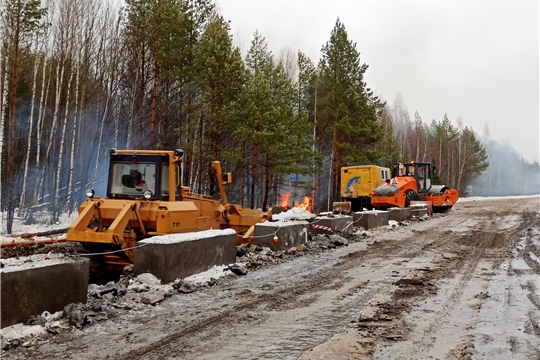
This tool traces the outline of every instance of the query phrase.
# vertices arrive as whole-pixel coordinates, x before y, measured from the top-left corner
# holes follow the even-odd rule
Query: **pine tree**
[[[234,147],[232,136],[237,115],[237,103],[244,88],[246,73],[239,49],[232,46],[232,39],[228,25],[221,17],[215,16],[212,21],[208,23],[199,43],[195,49],[195,55],[197,67],[196,78],[201,90],[199,103],[201,110],[205,112],[204,118],[207,122],[207,133],[205,145],[200,150],[207,165],[205,171],[208,175],[207,179],[210,183],[209,194],[213,195],[217,189],[217,184],[213,175],[211,165],[211,160],[235,159],[234,153],[239,149]]]
[[[331,140],[331,163],[329,184],[329,202],[339,196],[340,170],[345,161],[358,161],[367,162],[376,160],[380,155],[373,146],[384,137],[378,118],[382,105],[379,100],[366,85],[363,77],[369,65],[360,63],[360,55],[356,48],[356,44],[350,40],[343,24],[338,19],[331,33],[330,39],[322,48],[323,55],[319,64],[320,78],[320,88],[322,95],[319,118],[322,125],[329,133]]]

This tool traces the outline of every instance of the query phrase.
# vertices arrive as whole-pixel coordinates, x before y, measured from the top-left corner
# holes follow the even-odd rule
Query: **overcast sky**
[[[519,153],[529,160],[540,159],[539,102],[539,0],[456,0],[452,1],[412,0],[216,0],[219,12],[230,22],[235,45],[240,46],[244,54],[249,48],[254,33],[257,29],[265,37],[269,48],[276,57],[284,49],[301,50],[317,64],[321,56],[320,48],[328,39],[338,17],[345,26],[349,38],[355,42],[362,62],[370,65],[365,76],[368,86],[388,104],[393,105],[397,94],[401,94],[411,116],[417,111],[426,123],[442,119],[445,112],[456,127],[458,118],[482,136],[486,123],[492,139],[507,139]]]

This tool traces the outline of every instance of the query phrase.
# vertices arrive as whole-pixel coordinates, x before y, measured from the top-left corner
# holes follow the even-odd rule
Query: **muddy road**
[[[265,359],[540,359],[540,197],[461,201],[447,215],[376,233],[345,246],[318,253],[298,254],[279,264],[263,267],[244,276],[231,276],[221,279],[217,285],[187,294],[175,294],[157,305],[127,310],[114,318],[54,336],[31,347],[20,346],[1,353],[7,359]]]

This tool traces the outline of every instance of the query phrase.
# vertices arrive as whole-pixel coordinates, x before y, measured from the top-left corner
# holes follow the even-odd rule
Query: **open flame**
[[[287,193],[280,196],[280,206],[285,209],[295,208],[301,208],[306,210],[309,208],[310,204],[310,198],[307,196],[304,197],[302,202],[298,204],[294,202],[290,203],[290,195],[291,194]]]
[[[280,206],[283,208],[288,208],[289,206],[290,194],[286,193],[288,194],[285,194],[281,195],[280,200]]]
[[[302,203],[299,204],[294,207],[299,207],[303,209],[308,209],[308,208],[310,205],[310,198],[306,196],[305,196]]]

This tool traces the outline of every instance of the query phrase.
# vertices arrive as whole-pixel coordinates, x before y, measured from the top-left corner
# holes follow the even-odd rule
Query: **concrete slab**
[[[392,220],[396,221],[401,222],[408,220],[410,220],[411,216],[411,209],[409,208],[391,208],[389,209],[388,210],[388,220]]]
[[[304,244],[305,244],[308,238],[309,223],[306,221],[281,221],[273,222],[268,221],[255,225],[254,239],[253,240],[254,244],[268,247],[273,251],[281,251]],[[277,241],[273,238],[277,235]]]
[[[433,213],[433,209],[432,202],[430,201],[411,201],[410,206],[410,208],[414,209],[415,208],[426,208],[427,210],[427,214],[431,216]]]
[[[334,231],[338,231],[342,232],[345,231],[355,225],[350,225],[353,220],[353,217],[348,215],[336,215],[332,217],[326,216],[315,217],[311,223],[313,225],[317,225],[329,228]],[[322,229],[317,229],[312,227],[311,231],[315,233],[329,234],[330,232],[326,230]]]
[[[34,316],[40,315],[45,311],[52,313],[62,310],[67,304],[80,302],[85,304],[87,300],[87,294],[89,274],[89,259],[81,257],[68,257],[61,254],[52,254],[48,256],[42,255],[34,255],[17,259],[2,259],[3,267],[0,271],[1,293],[1,328],[19,323]]]
[[[416,208],[411,208],[411,217],[415,217],[418,218],[429,215],[428,214],[428,209],[423,207],[420,207]]]
[[[354,223],[353,226],[357,227],[361,227],[367,230],[382,226],[388,225],[389,215],[387,211],[372,210],[372,211],[357,212],[353,214],[353,219]]]
[[[236,232],[230,228],[225,230],[215,230],[158,236],[153,237],[140,241],[139,245],[146,244],[135,251],[134,274],[138,275],[142,273],[149,272],[156,276],[164,283],[170,283],[177,279],[181,279],[194,274],[206,271],[216,265],[228,265],[236,262]]]

